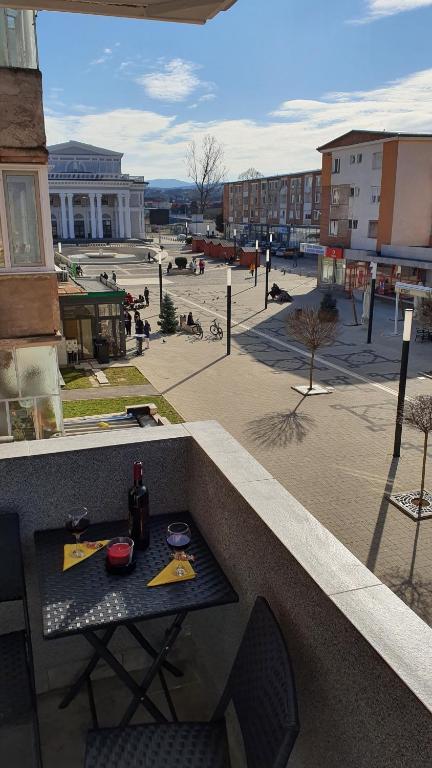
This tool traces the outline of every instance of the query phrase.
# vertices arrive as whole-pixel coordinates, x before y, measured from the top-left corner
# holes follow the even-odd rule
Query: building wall
[[[381,191],[380,214],[378,228],[377,249],[380,250],[383,244],[387,244],[391,242],[394,212],[395,190],[395,184],[397,169],[398,157],[398,153],[400,145],[396,139],[383,144],[383,161],[381,187]]]
[[[432,210],[432,140],[400,140],[397,161],[393,222],[391,236],[391,244],[397,245],[428,246],[431,242]]]
[[[0,339],[8,339],[16,337],[28,337],[40,335],[52,335],[60,326],[60,320],[58,296],[58,287],[56,274],[35,274],[30,275],[26,274],[10,274],[2,275],[0,281]]]
[[[40,71],[32,69],[10,69],[3,66],[0,70],[0,156],[4,154],[6,160],[13,160],[14,156],[23,156],[26,150],[36,150],[46,158],[47,154],[45,147],[46,142],[42,104],[42,79]],[[42,162],[39,157],[36,162]]]

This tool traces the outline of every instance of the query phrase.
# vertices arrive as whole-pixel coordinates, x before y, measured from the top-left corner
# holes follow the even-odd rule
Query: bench
[[[31,639],[20,539],[19,518],[16,513],[2,513],[0,517],[0,603],[4,604],[18,601],[22,603],[24,618],[24,629],[0,635],[0,746],[1,764],[10,768],[19,768],[32,765],[38,768],[42,767],[38,719],[37,714]]]

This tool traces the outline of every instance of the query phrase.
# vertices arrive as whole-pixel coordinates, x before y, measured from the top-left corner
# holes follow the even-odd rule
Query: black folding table
[[[150,547],[144,552],[136,551],[136,569],[128,575],[121,576],[109,574],[105,567],[106,548],[102,549],[84,561],[63,572],[63,544],[72,542],[71,535],[64,529],[37,531],[35,535],[36,557],[40,586],[44,637],[48,640],[81,634],[93,648],[94,652],[90,660],[60,703],[60,708],[67,707],[81,688],[86,684],[94,728],[98,726],[96,706],[90,677],[100,658],[105,661],[130,690],[133,696],[120,724],[126,726],[141,703],[157,722],[166,722],[167,718],[148,696],[147,691],[153,679],[159,676],[173,721],[177,719],[165,676],[165,670],[178,677],[184,674],[169,662],[167,657],[179,634],[188,612],[238,602],[238,597],[219,565],[190,514],[183,512],[175,515],[160,515],[151,517]],[[170,551],[166,541],[166,530],[169,523],[181,520],[188,523],[193,534],[189,552],[195,556],[194,568],[198,576],[191,580],[150,588],[146,585],[170,561]],[[124,626],[151,658],[152,662],[141,683],[137,683],[110,651],[108,646],[118,626]],[[135,622],[169,616],[174,617],[158,648],[153,647],[138,628]],[[89,542],[127,534],[126,520],[91,525],[83,537]],[[105,630],[100,637],[96,630]]]

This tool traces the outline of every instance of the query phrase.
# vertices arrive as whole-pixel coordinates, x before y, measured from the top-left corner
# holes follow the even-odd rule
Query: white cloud
[[[196,109],[198,107],[198,103],[196,102],[197,103],[193,103],[188,106],[188,109]]]
[[[143,86],[147,95],[151,98],[168,102],[179,102],[186,99],[202,84],[195,71],[199,68],[196,64],[177,58],[164,63],[161,70],[152,72],[139,76],[136,80],[139,84]]]
[[[398,14],[402,12],[410,11],[428,6],[432,6],[432,0],[366,0],[366,14],[363,18],[353,20],[353,23],[361,24],[366,23],[390,16]]]
[[[105,54],[110,54],[112,53],[112,49],[110,48],[105,48],[104,51]]]
[[[198,140],[207,133],[214,134],[225,147],[225,163],[233,179],[246,167],[255,166],[265,173],[294,171],[321,166],[321,157],[316,151],[316,147],[354,128],[409,132],[432,132],[432,68],[368,91],[344,92],[323,95],[315,100],[287,100],[263,122],[245,118],[207,121],[191,120],[180,122],[174,115],[167,117],[154,112],[130,109],[116,110],[99,114],[71,115],[47,114],[46,119],[49,144],[75,139],[124,152],[123,168],[127,172],[153,177],[185,177],[185,150],[192,137]]]
[[[201,96],[199,99],[200,102],[210,101],[216,99],[216,94],[212,92],[211,92]]]

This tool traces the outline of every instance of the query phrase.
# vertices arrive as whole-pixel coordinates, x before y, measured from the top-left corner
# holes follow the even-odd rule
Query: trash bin
[[[108,340],[104,337],[98,337],[93,340],[94,346],[94,355],[98,362],[104,364],[109,362],[109,347]]]

